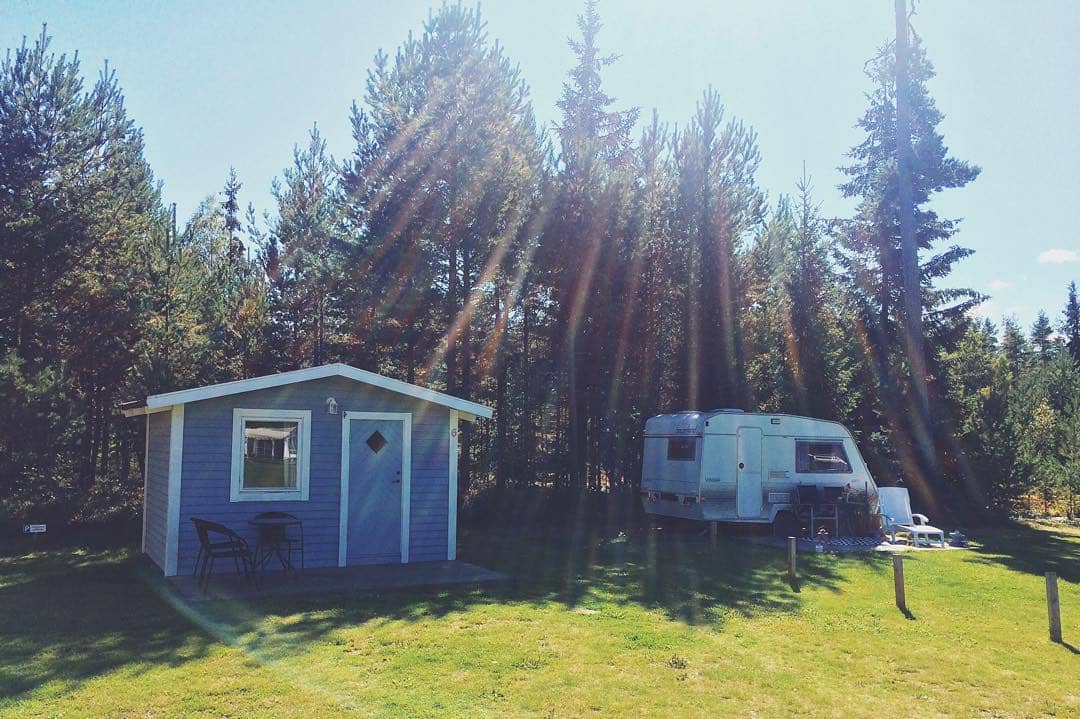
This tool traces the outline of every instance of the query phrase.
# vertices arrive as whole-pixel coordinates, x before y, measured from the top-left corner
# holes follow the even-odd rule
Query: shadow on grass
[[[1069,643],[1065,641],[1057,643],[1062,646],[1075,655],[1080,655],[1080,649]]]
[[[468,611],[495,604],[513,613],[515,607],[539,607],[553,605],[602,619],[619,619],[634,607],[661,613],[665,618],[691,625],[722,626],[727,617],[797,610],[802,600],[787,584],[784,552],[771,547],[725,540],[714,550],[706,540],[691,534],[643,532],[632,535],[605,536],[593,529],[574,531],[549,529],[530,531],[513,530],[463,533],[459,558],[510,575],[511,581],[481,588],[410,589],[350,596],[340,594],[276,597],[251,602],[207,601],[191,606],[205,626],[261,659],[268,660],[304,651],[308,643],[334,641],[334,631],[363,625],[374,630],[387,622],[428,620],[460,612],[465,625],[487,618],[467,616]],[[800,559],[799,582],[802,589],[821,587],[840,592],[836,557],[809,556]],[[637,641],[663,640],[650,626],[633,626]]]
[[[465,537],[463,553],[469,560],[515,577],[509,591],[512,599],[554,601],[573,609],[583,604],[636,605],[663,612],[667,617],[693,625],[717,623],[731,612],[746,616],[757,612],[794,610],[801,601],[787,582],[784,552],[771,547],[723,538],[714,549],[707,539],[690,532],[644,530],[627,535],[604,536],[598,530],[584,529],[567,533],[547,529],[522,533],[507,532]],[[822,586],[836,590],[839,579],[834,563],[827,558],[800,554],[799,587]]]
[[[0,634],[6,639],[0,649],[0,696],[17,698],[48,684],[50,692],[68,692],[90,678],[119,670],[133,675],[160,666],[176,666],[205,657],[216,642],[234,646],[260,662],[305,653],[311,643],[340,641],[334,632],[363,625],[374,630],[387,622],[428,620],[462,612],[455,620],[467,624],[486,621],[484,613],[473,616],[467,612],[484,607],[541,607],[554,604],[569,610],[616,619],[635,606],[689,625],[722,626],[726,616],[797,610],[802,600],[787,584],[783,550],[724,539],[714,550],[706,539],[688,533],[644,531],[629,535],[606,535],[594,528],[463,533],[460,558],[511,575],[511,581],[482,588],[460,587],[398,590],[357,595],[335,594],[277,597],[248,601],[211,601],[173,607],[163,581],[141,561],[122,553],[50,553],[0,562]],[[800,588],[819,587],[840,591],[836,558],[800,555]],[[643,642],[665,640],[653,627],[635,625],[633,629]]]
[[[72,690],[87,680],[120,668],[134,675],[160,666],[176,666],[205,656],[212,641],[159,600],[153,588],[140,578],[145,569],[125,552],[68,551],[50,552],[0,560],[0,686],[0,697],[15,699],[47,684],[56,695]]]
[[[1041,526],[1037,527],[1021,523],[1012,523],[999,527],[989,528],[977,533],[978,544],[975,548],[978,561],[1000,564],[1016,571],[1042,576],[1047,572],[1056,572],[1061,579],[1071,582],[1080,582],[1080,532]]]

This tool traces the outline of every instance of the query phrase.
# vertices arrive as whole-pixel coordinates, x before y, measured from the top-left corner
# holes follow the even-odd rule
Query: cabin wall
[[[180,506],[178,572],[191,573],[199,544],[190,518],[198,517],[228,525],[254,544],[256,533],[247,521],[262,511],[285,511],[303,520],[306,567],[338,566],[342,418],[345,411],[402,412],[412,413],[411,497],[409,561],[444,560],[448,556],[450,409],[343,378],[336,377],[304,382],[186,404]],[[305,501],[230,501],[233,408],[311,410],[311,442],[309,464],[309,499]],[[335,397],[339,413],[328,416],[325,405],[326,397]]]
[[[171,412],[165,411],[146,415],[147,427],[145,507],[143,550],[155,564],[164,569],[165,563],[170,452]]]

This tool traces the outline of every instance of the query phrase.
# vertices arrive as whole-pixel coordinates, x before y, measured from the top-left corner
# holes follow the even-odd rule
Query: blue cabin
[[[456,559],[456,533],[458,423],[493,416],[489,407],[343,364],[327,365],[151,396],[121,408],[125,416],[145,416],[146,445],[142,550],[168,576],[192,572],[199,546],[191,518],[196,517],[227,525],[253,541],[255,532],[249,522],[258,512],[283,511],[298,517],[304,524],[306,567],[324,567]]]

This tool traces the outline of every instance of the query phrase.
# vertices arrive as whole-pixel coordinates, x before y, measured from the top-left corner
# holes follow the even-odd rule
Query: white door
[[[738,428],[737,433],[737,516],[741,519],[759,519],[762,511],[762,431],[757,428]]]

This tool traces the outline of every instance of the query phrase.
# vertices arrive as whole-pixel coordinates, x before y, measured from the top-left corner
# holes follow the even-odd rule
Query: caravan
[[[754,413],[726,409],[705,412],[691,411],[653,417],[646,421],[641,489],[641,496],[645,511],[655,515],[707,521],[773,524],[777,531],[787,535],[797,528],[795,513],[799,486],[815,487],[826,494],[857,493],[872,501],[878,490],[849,431],[839,423],[794,415]]]

